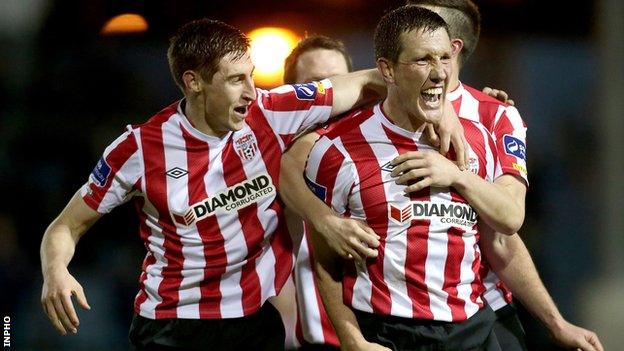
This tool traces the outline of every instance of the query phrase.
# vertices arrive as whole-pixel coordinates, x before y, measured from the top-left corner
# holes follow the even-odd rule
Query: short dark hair
[[[458,38],[464,42],[464,46],[460,54],[460,63],[464,64],[475,50],[479,39],[481,27],[481,15],[478,7],[472,0],[407,0],[407,4],[419,6],[422,5],[440,7],[439,15],[448,23],[451,39]]]
[[[192,21],[182,26],[170,40],[167,56],[171,73],[177,85],[184,90],[184,84],[182,80],[183,73],[188,70],[194,70],[199,72],[203,79],[210,81],[218,68],[219,61],[227,55],[233,54],[232,59],[241,58],[247,51],[249,47],[249,40],[247,36],[235,27],[219,21],[206,18]]]
[[[440,16],[433,12],[424,8],[416,6],[406,5],[389,12],[382,17],[376,28],[374,36],[375,53],[376,59],[385,58],[393,62],[396,62],[402,50],[401,44],[402,42],[401,38],[402,34],[418,29],[431,32],[443,27],[448,34],[448,28],[446,23]]]
[[[344,43],[340,40],[320,35],[312,35],[301,40],[285,60],[284,67],[284,82],[287,84],[291,84],[296,83],[296,69],[298,58],[306,52],[318,49],[334,50],[340,52],[343,56],[347,65],[348,71],[351,72],[353,68],[352,60],[346,49]]]

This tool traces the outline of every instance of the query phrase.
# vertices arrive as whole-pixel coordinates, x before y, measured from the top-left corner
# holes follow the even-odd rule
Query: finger
[[[490,95],[490,94],[492,90],[492,88],[488,87],[484,87],[482,91],[484,93],[488,95]]]
[[[68,333],[67,332],[61,323],[60,320],[57,315],[53,305],[51,301],[48,300],[44,305],[45,311],[53,325],[56,330],[62,335],[66,335]]]
[[[463,164],[464,164],[463,170],[468,170],[469,168],[469,164],[470,150],[470,146],[467,140],[463,134],[462,137],[462,138],[464,146],[464,153],[463,151],[464,156],[464,160]]]
[[[90,310],[91,308],[87,300],[82,287],[80,287],[74,291],[73,292],[80,306],[84,309]]]
[[[502,91],[499,91],[498,98],[500,101],[505,102],[508,100],[508,94],[504,91],[500,90]]]
[[[410,182],[416,180],[416,182],[419,178],[423,178],[430,175],[430,170],[425,168],[421,168],[419,169],[414,169],[407,172],[406,172],[398,178],[395,182],[396,184],[400,185],[404,185]]]
[[[344,257],[349,260],[359,261],[363,261],[363,258],[353,249],[349,246],[348,246],[344,248],[344,251],[348,254],[345,256]]]
[[[62,295],[61,298],[61,302],[63,306],[66,315],[68,316],[71,323],[76,328],[79,324],[79,320],[74,308],[71,298],[71,295]]]
[[[428,123],[426,127],[426,133],[428,138],[430,142],[433,146],[439,147],[440,141],[438,135],[435,130],[433,124]]]
[[[411,151],[402,154],[394,158],[391,162],[393,165],[397,165],[402,163],[406,161],[406,160],[423,158],[424,156],[423,152],[415,151]]]
[[[596,351],[596,349],[593,345],[583,338],[579,343],[580,349],[584,351]]]
[[[356,238],[352,238],[355,240],[351,242],[352,246],[352,250],[353,248],[360,256],[364,260],[369,257],[375,257],[378,255],[377,250],[373,249],[370,248]]]
[[[591,333],[589,336],[588,342],[592,344],[598,351],[604,351],[603,345],[601,343],[598,337],[595,333]]]
[[[355,233],[358,235],[358,239],[363,242],[367,245],[372,248],[377,248],[380,244],[379,239],[380,237],[371,229],[367,227],[360,227],[360,230]]]
[[[416,159],[414,160],[410,160],[403,162],[395,167],[391,173],[391,177],[396,177],[407,171],[414,169],[426,168],[428,163],[427,164],[427,160],[423,159]]]
[[[411,193],[419,191],[425,188],[430,186],[432,184],[432,180],[429,176],[423,179],[423,180],[411,185],[406,187],[404,190],[405,193]]]
[[[513,99],[508,99],[506,103],[511,106],[515,106],[515,103]]]
[[[72,332],[72,333],[76,333],[76,330],[74,326],[71,322],[70,319],[66,313],[61,300],[61,297],[53,299],[53,305],[57,316],[60,321],[65,329]]]
[[[462,135],[457,137],[457,138],[453,140],[453,145],[455,148],[458,167],[462,170],[468,169],[467,168],[468,150],[464,135]]]
[[[442,135],[440,143],[440,154],[446,156],[450,149],[451,140],[451,136],[448,134],[444,135]]]

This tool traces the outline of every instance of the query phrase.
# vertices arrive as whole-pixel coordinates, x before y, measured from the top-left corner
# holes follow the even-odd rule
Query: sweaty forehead
[[[417,29],[401,34],[401,52],[399,56],[403,58],[407,56],[422,55],[440,55],[438,56],[449,54],[451,50],[451,44],[448,34],[444,28],[439,28],[433,31]]]

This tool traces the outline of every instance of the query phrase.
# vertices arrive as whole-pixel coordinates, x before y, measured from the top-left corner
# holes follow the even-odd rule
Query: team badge
[[[248,161],[253,159],[256,155],[258,151],[257,141],[256,141],[255,137],[252,133],[248,133],[234,141],[234,146],[237,153],[241,158]]]
[[[479,164],[478,159],[471,157],[470,157],[468,162],[468,166],[470,171],[475,174],[478,174],[479,170]]]
[[[505,147],[505,153],[519,158],[526,161],[526,146],[523,141],[509,134],[504,134],[503,140]]]

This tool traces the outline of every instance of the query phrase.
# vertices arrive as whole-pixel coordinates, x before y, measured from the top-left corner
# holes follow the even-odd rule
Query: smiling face
[[[396,100],[401,108],[411,119],[415,118],[423,122],[438,122],[442,116],[444,100],[451,72],[451,43],[447,32],[443,27],[433,31],[424,31],[420,28],[401,34],[401,50],[397,62],[390,62],[392,77],[389,88],[389,96],[396,93]]]
[[[254,68],[248,53],[239,58],[235,58],[234,54],[230,54],[225,56],[220,59],[217,70],[209,83],[204,82],[204,92],[205,100],[204,105],[206,123],[214,135],[220,136],[232,131],[236,131],[242,129],[244,125],[244,120],[247,114],[249,106],[256,97],[256,93],[252,75]]]

